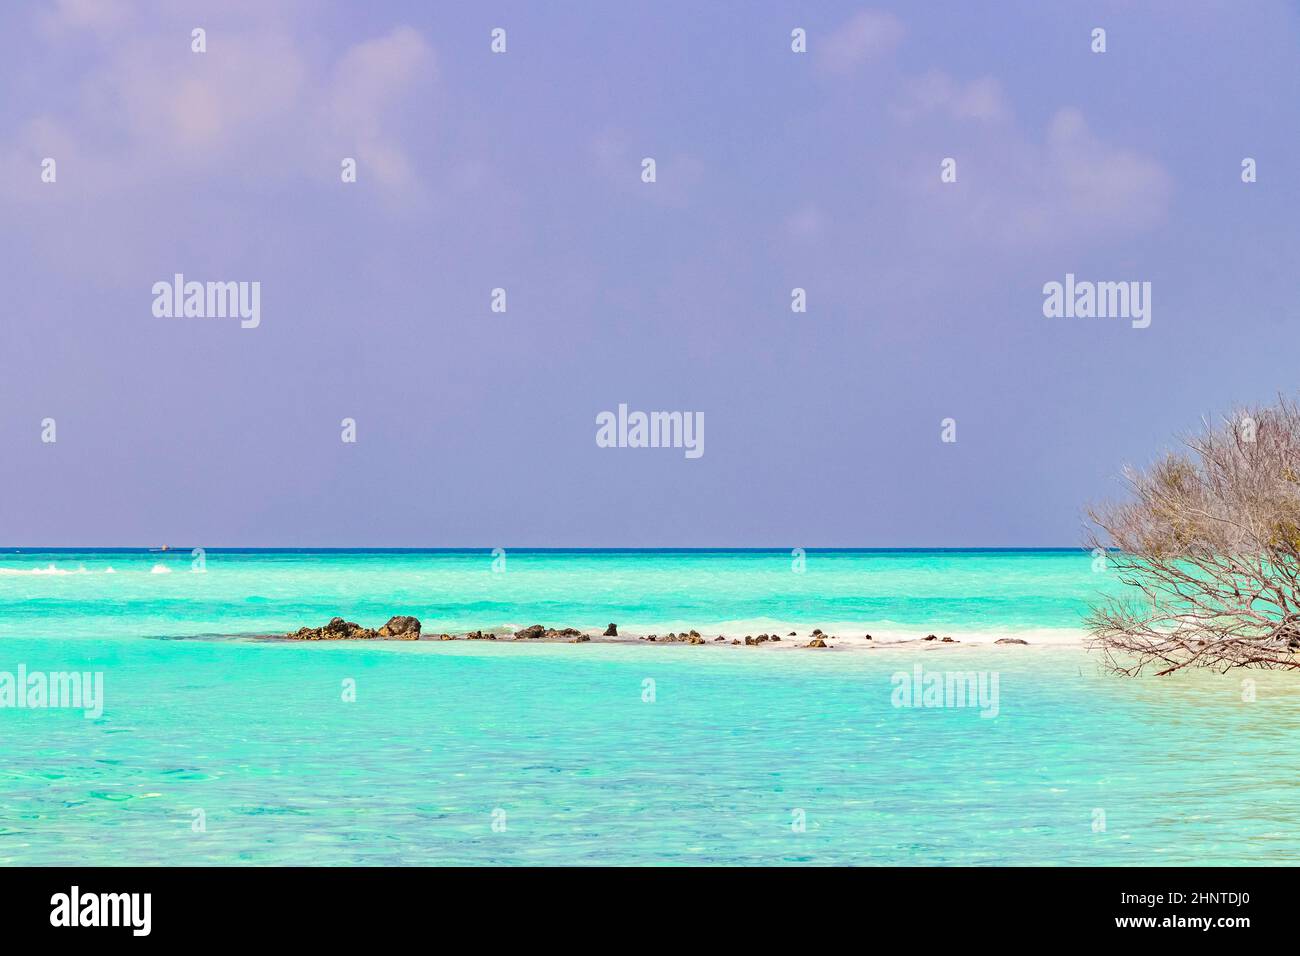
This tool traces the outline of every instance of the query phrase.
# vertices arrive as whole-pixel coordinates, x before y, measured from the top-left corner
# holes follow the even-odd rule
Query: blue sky
[[[0,10],[0,280],[7,302],[0,338],[0,541],[10,544],[228,546],[1034,546],[1078,544],[1085,503],[1117,494],[1120,465],[1145,462],[1202,418],[1294,388],[1300,77],[1300,14],[1292,3],[474,3],[123,3],[73,0]],[[705,413],[706,454],[692,461],[673,449],[597,448],[595,416],[619,406]],[[1044,318],[1042,286],[1070,272],[1085,279],[1152,283],[1152,323]],[[261,282],[262,324],[153,316],[151,286],[179,271],[191,279]],[[341,157],[358,159],[358,182],[340,182]],[[807,30],[808,53],[790,52],[792,28]],[[507,53],[490,52],[492,28],[507,29]],[[957,182],[940,183],[942,158],[957,159]],[[207,30],[207,53],[190,52],[192,28]],[[793,287],[807,289],[808,312],[790,311]],[[489,311],[494,287],[507,289],[507,313]],[[1107,52],[1090,52],[1092,28],[1107,29]],[[40,182],[42,158],[57,159],[57,182]],[[343,417],[356,419],[357,443],[339,441]],[[641,158],[656,158],[657,182],[641,182]],[[957,442],[940,442],[941,419],[957,420]],[[1241,182],[1242,158],[1257,160],[1258,182]],[[57,442],[40,441],[44,418],[56,419]]]

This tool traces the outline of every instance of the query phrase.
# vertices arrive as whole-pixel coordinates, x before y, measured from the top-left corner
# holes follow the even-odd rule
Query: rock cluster
[[[652,634],[641,639],[651,642],[661,642],[672,643],[676,642],[694,644],[704,644],[705,640],[698,631],[693,630],[679,634],[673,632],[663,636]]]
[[[551,639],[560,638],[577,638],[583,636],[579,630],[572,628],[566,628],[559,630],[546,628],[538,623],[517,631],[514,635],[515,640]]]
[[[815,628],[811,634],[811,640],[804,646],[811,648],[824,648],[828,647],[825,640],[831,636],[826,634],[819,628]]]
[[[336,640],[359,639],[374,639],[380,635],[373,629],[363,627],[353,622],[346,621],[340,617],[335,617],[330,620],[328,624],[318,628],[302,627],[297,631],[284,635],[288,638],[299,640]]]
[[[421,622],[413,616],[393,616],[378,632],[378,636],[388,638],[408,640],[419,640],[421,633]]]
[[[421,640],[421,622],[413,616],[397,614],[377,630],[335,617],[322,627],[303,627],[284,636],[296,640]],[[589,643],[593,638],[574,628],[556,629],[534,624],[505,637],[517,640],[565,640],[570,643]],[[668,643],[704,644],[709,641],[694,629],[685,632],[643,636],[642,641]],[[832,637],[816,627],[804,647],[827,648]],[[756,636],[746,635],[742,643],[749,647],[782,640],[781,636],[763,633]],[[462,635],[465,640],[499,640],[496,633],[478,630]],[[928,634],[921,640],[945,643],[960,643],[952,637]],[[618,638],[617,625],[611,622],[601,636]],[[1028,644],[1025,640],[1009,637],[996,640],[997,644]],[[436,639],[444,641],[460,639],[456,634],[440,633]],[[713,643],[728,643],[728,639],[721,635],[712,639]],[[730,639],[729,644],[740,645],[742,640]],[[796,632],[789,632],[789,637],[796,637]],[[873,640],[868,633],[864,639]]]
[[[365,640],[380,639],[419,640],[421,632],[421,623],[417,618],[410,616],[393,616],[378,630],[367,628],[339,617],[332,618],[326,625],[319,627],[303,627],[296,631],[286,634],[286,638],[298,640]]]

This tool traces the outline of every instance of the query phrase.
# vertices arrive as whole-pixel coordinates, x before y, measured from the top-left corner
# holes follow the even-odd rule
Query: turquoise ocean
[[[0,864],[1215,864],[1300,862],[1300,687],[1292,675],[1258,672],[1127,679],[1110,676],[1077,640],[1088,602],[1117,587],[1083,551],[509,551],[219,551],[6,551],[0,552],[0,672],[101,672],[104,712],[88,718],[80,709],[0,707]],[[427,633],[527,626],[602,628],[611,621],[630,634],[694,627],[709,636],[795,630],[915,637],[953,633],[961,643],[813,651],[718,646],[421,642],[292,643],[261,638],[341,616],[374,628],[393,614],[416,614]],[[916,669],[997,676],[996,716],[977,707],[896,707],[898,676]],[[998,634],[1030,640],[1027,646],[971,642]]]

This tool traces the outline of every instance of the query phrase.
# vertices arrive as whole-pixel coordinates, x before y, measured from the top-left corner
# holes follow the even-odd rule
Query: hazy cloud
[[[962,84],[943,71],[930,71],[923,75],[905,80],[903,93],[891,108],[894,115],[903,120],[911,120],[936,112],[952,119],[982,121],[1001,121],[1011,118],[1011,111],[1004,97],[1001,85],[996,79],[986,76]]]
[[[209,29],[208,53],[191,53],[189,31],[167,17],[135,19],[127,33],[112,32],[130,14],[112,5],[66,0],[40,21],[47,43],[58,50],[71,27],[86,27],[99,55],[76,60],[86,65],[75,81],[82,92],[76,104],[62,111],[32,117],[1,128],[0,164],[30,166],[33,141],[52,142],[50,156],[79,167],[79,181],[104,196],[134,184],[205,174],[258,146],[262,175],[314,173],[336,177],[342,156],[356,156],[363,177],[393,191],[415,186],[414,166],[398,132],[404,111],[433,80],[434,53],[416,29],[399,25],[383,35],[356,42],[333,57],[312,56],[301,31],[294,32],[246,7],[235,25]],[[23,194],[30,178],[19,171],[14,179]]]
[[[837,74],[850,73],[864,63],[892,51],[901,41],[905,32],[902,22],[892,14],[884,11],[866,10],[855,15],[825,39],[818,51],[810,40],[810,49],[817,55],[819,64],[827,71]]]
[[[1112,144],[1093,132],[1078,109],[1064,108],[1053,114],[1041,139],[1032,139],[1017,131],[1006,131],[955,150],[959,171],[958,183],[940,183],[936,156],[927,164],[921,204],[913,207],[913,226],[930,237],[941,233],[960,241],[1022,248],[1086,244],[1104,238],[1137,233],[1158,225],[1166,216],[1172,189],[1171,177],[1158,161],[1123,145]]]

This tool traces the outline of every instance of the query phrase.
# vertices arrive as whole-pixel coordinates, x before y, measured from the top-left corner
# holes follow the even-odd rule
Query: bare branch
[[[1168,453],[1147,470],[1124,469],[1131,500],[1089,508],[1088,548],[1107,548],[1107,561],[1132,594],[1131,600],[1107,599],[1092,608],[1087,620],[1094,646],[1103,650],[1106,666],[1116,673],[1134,677],[1150,667],[1162,676],[1186,668],[1207,667],[1223,671],[1236,667],[1300,669],[1300,406],[1282,395],[1274,406],[1237,410],[1217,426],[1206,421],[1201,432],[1181,438],[1182,450]]]

